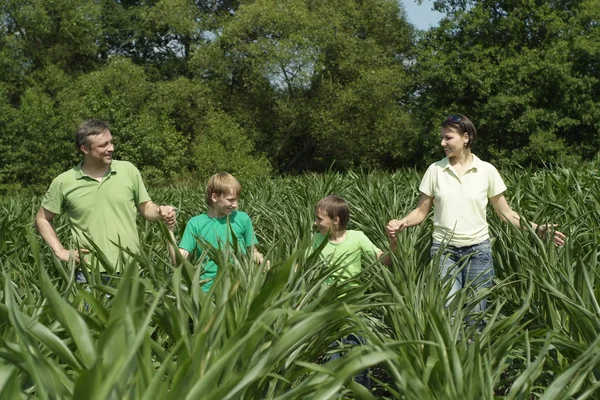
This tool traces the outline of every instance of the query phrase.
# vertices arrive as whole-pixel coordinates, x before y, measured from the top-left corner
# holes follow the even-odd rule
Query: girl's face
[[[460,133],[452,128],[442,128],[441,133],[441,145],[444,149],[445,153],[448,158],[455,157],[459,155],[467,148],[466,144],[468,143],[469,139],[468,133]]]
[[[328,215],[324,210],[317,210],[315,217],[314,225],[318,230],[322,234],[327,236],[327,235],[336,231],[339,223],[339,218],[332,219]]]

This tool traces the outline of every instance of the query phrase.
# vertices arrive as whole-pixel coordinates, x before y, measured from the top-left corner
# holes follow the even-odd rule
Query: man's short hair
[[[345,230],[348,224],[350,215],[350,210],[349,205],[345,199],[341,197],[333,195],[329,195],[319,201],[315,207],[315,212],[323,211],[327,214],[329,218],[334,219],[337,217],[339,218],[338,230]]]
[[[229,173],[225,172],[221,172],[214,175],[209,179],[206,188],[206,202],[209,207],[213,206],[212,205],[212,194],[215,193],[219,196],[222,195],[226,195],[232,193],[236,196],[240,195],[242,189],[241,185],[235,177]]]
[[[81,145],[88,145],[89,141],[89,136],[93,136],[101,134],[105,131],[109,130],[109,126],[107,122],[102,120],[95,119],[91,119],[85,121],[79,125],[76,135],[75,140],[75,144],[78,151],[81,151]]]

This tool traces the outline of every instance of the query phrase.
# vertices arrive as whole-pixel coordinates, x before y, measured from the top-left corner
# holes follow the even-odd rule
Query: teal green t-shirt
[[[341,243],[336,243],[328,242],[323,249],[320,255],[322,259],[331,264],[342,265],[344,266],[335,272],[325,283],[330,284],[341,274],[340,280],[345,280],[353,277],[360,273],[362,266],[361,266],[363,257],[367,256],[374,259],[381,250],[372,243],[362,231],[351,230],[347,230],[345,240]],[[320,233],[316,233],[313,243],[313,249],[317,249],[327,237]]]
[[[247,248],[257,243],[250,217],[245,212],[234,211],[228,216],[217,218],[213,218],[204,213],[190,219],[184,231],[179,247],[189,252],[195,261],[202,256],[203,250],[196,240],[201,238],[216,248],[226,243],[231,243],[231,236],[227,224],[228,220],[237,239],[239,248],[242,253],[246,255]],[[214,261],[207,257],[203,266],[204,271],[201,275],[201,279],[211,279],[201,287],[206,293],[209,290],[217,273],[218,268]]]
[[[86,235],[99,247],[113,265],[117,264],[120,249],[113,243],[120,243],[124,248],[128,248],[134,252],[138,252],[140,246],[138,233],[136,224],[137,206],[150,200],[139,170],[130,162],[113,160],[107,173],[100,182],[84,174],[81,168],[81,164],[63,173],[54,179],[40,205],[45,209],[55,214],[67,213],[71,225],[73,236],[81,246],[92,248],[86,239]]]

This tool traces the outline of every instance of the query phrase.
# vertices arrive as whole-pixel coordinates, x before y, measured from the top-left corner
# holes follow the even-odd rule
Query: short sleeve
[[[196,237],[195,232],[193,225],[190,220],[186,226],[181,240],[178,247],[187,251],[192,254],[197,247]]]
[[[43,208],[55,214],[60,214],[64,211],[63,208],[63,202],[62,183],[56,177],[52,182],[43,199],[41,205]]]
[[[371,241],[365,234],[361,232],[360,235],[360,246],[363,253],[368,255],[374,258],[378,255],[377,254],[381,252],[381,249],[374,245]]]
[[[316,233],[313,238],[312,247],[313,250],[316,250],[323,242],[326,238],[325,235],[324,235],[320,233]]]
[[[488,198],[496,196],[506,191],[507,188],[500,175],[496,168],[493,165],[489,164],[488,179],[489,183],[488,188]]]
[[[244,226],[244,243],[246,243],[246,247],[249,247],[254,245],[258,243],[258,241],[255,235],[252,223],[250,218],[247,214],[245,219]]]
[[[141,174],[137,168],[132,165],[133,172],[133,180],[134,198],[136,206],[151,200],[144,183]]]
[[[422,179],[421,183],[419,187],[419,191],[426,195],[430,197],[435,197],[436,175],[436,167],[434,163],[428,167]]]

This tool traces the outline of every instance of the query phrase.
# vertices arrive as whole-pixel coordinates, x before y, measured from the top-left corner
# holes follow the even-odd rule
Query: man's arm
[[[151,222],[154,222],[162,220],[170,228],[174,227],[176,222],[176,218],[175,207],[168,205],[158,205],[149,200],[138,205],[138,209],[141,215],[147,220]]]
[[[76,262],[80,262],[80,253],[85,253],[90,252],[86,249],[79,249],[79,251],[73,252],[64,248],[57,235],[52,225],[52,221],[56,214],[49,211],[42,207],[40,207],[35,218],[35,226],[45,242],[52,250],[57,257],[62,261],[67,262],[72,254]]]

